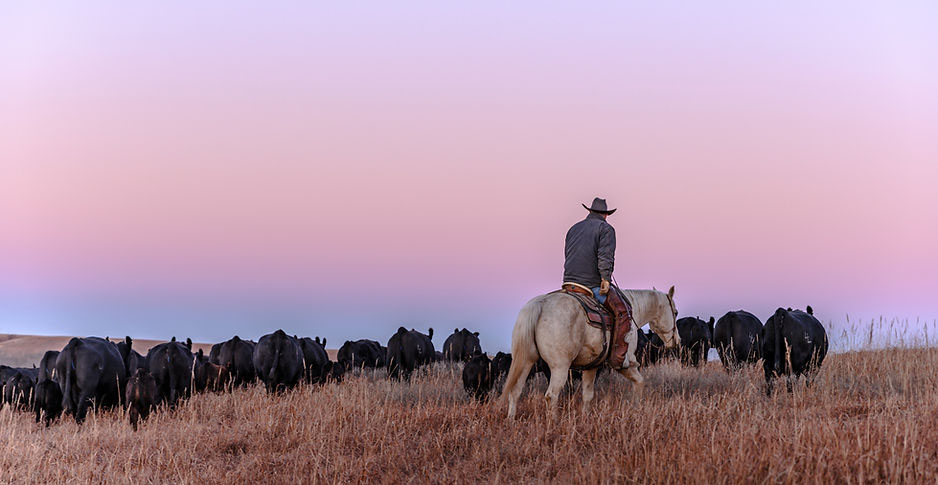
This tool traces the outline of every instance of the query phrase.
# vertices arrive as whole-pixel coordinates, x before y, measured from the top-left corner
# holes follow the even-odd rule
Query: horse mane
[[[650,290],[622,289],[621,290],[626,296],[631,304],[635,314],[644,313],[648,310],[650,306],[660,304],[660,299],[665,297],[664,293],[654,289]]]

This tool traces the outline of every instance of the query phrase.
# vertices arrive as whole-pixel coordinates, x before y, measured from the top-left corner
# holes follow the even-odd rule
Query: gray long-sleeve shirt
[[[565,243],[564,282],[572,282],[581,284],[591,288],[599,286],[602,279],[610,280],[613,270],[616,241],[614,228],[599,215],[591,212],[585,219],[572,226],[567,233]]]

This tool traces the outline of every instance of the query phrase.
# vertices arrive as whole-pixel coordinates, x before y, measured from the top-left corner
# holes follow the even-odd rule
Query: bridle
[[[676,347],[678,346],[675,341],[677,332],[676,319],[677,311],[674,303],[673,298],[669,293],[664,293],[667,299],[669,304],[669,309],[671,310],[672,320],[673,323],[671,333],[670,343]]]
[[[678,347],[675,341],[678,330],[676,325],[677,313],[678,313],[672,296],[666,292],[660,292],[666,295],[668,302],[672,317],[672,325],[670,342],[674,347]],[[612,282],[618,290],[620,288],[618,283],[613,275]],[[632,320],[638,328],[641,325],[632,318]]]

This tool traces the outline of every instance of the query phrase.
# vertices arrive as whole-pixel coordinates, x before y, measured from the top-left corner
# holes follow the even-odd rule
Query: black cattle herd
[[[130,336],[117,343],[97,337],[72,338],[61,351],[46,351],[38,368],[16,368],[0,365],[1,404],[35,413],[36,421],[48,425],[64,412],[80,423],[86,418],[89,407],[125,406],[133,429],[161,404],[171,409],[194,392],[219,392],[261,381],[268,393],[279,393],[304,383],[341,382],[346,372],[385,368],[390,379],[409,379],[418,368],[438,361],[463,362],[462,381],[467,394],[484,401],[497,381],[508,373],[512,355],[499,351],[492,359],[482,351],[478,333],[459,328],[444,341],[442,353],[434,349],[432,328],[425,333],[400,327],[384,346],[373,340],[346,341],[338,350],[336,361],[331,361],[325,349],[326,339],[291,336],[280,329],[255,341],[234,338],[212,346],[208,357],[200,350],[192,353],[192,342],[171,341],[151,347],[145,356],[135,351]],[[686,317],[676,321],[682,347],[675,353],[666,351],[663,342],[655,333],[639,330],[636,356],[642,366],[652,365],[670,356],[689,366],[697,367],[706,361],[709,350],[714,347],[728,372],[763,359],[767,393],[772,391],[774,378],[787,377],[788,391],[792,391],[791,376],[806,376],[809,385],[827,354],[828,342],[825,330],[809,305],[805,311],[779,308],[763,325],[757,317],[745,311],[730,311],[718,320]],[[531,376],[542,372],[549,380],[550,370],[542,360],[531,370]]]

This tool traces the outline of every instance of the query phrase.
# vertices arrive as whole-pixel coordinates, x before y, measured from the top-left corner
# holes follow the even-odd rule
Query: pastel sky
[[[938,5],[934,2],[787,2],[775,5],[747,2],[554,3],[550,2],[416,2],[250,3],[246,2],[64,3],[21,2],[0,7],[0,333],[190,336],[201,341],[264,334],[281,326],[290,333],[385,340],[400,325],[436,328],[438,346],[455,325],[481,330],[486,350],[506,350],[517,311],[528,299],[561,284],[564,233],[586,213],[580,205],[602,195],[619,211],[609,219],[619,234],[615,277],[624,288],[675,287],[680,313],[705,317],[744,307],[764,318],[778,306],[812,307],[831,326],[872,317],[938,318]]]

